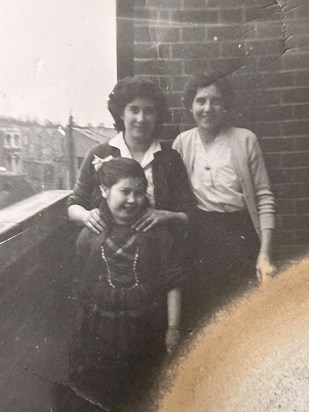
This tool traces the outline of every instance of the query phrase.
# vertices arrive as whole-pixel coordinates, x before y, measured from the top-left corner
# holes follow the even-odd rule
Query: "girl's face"
[[[137,140],[137,141],[141,140],[145,141],[146,140],[152,141],[153,137],[152,135],[156,124],[157,118],[157,114],[154,102],[148,98],[137,98],[127,104],[121,117],[124,123],[125,129],[125,136],[130,139]]]
[[[215,84],[210,85],[210,86],[198,89],[192,104],[192,113],[198,127],[210,132],[215,132],[219,131],[222,125],[223,121],[224,114],[222,96],[220,91]]]
[[[141,178],[128,177],[121,179],[116,183],[112,187],[108,188],[101,186],[102,195],[106,200],[109,208],[116,222],[120,224],[126,224],[135,219],[145,204],[146,194],[145,181]]]

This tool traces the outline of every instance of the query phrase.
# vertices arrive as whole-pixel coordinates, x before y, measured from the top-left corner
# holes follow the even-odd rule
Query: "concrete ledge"
[[[0,260],[1,272],[8,267],[37,245],[41,244],[43,240],[51,235],[62,225],[67,221],[66,208],[66,200],[71,191],[54,190],[40,193],[1,210],[0,211]]]
[[[54,384],[67,381],[67,348],[71,341],[72,327],[74,323],[74,308],[69,298],[72,287],[72,277],[74,273],[74,262],[75,244],[78,228],[71,224],[67,217],[66,201],[70,192],[57,190],[38,194],[15,204],[0,211],[0,273],[1,285],[0,300],[1,372],[0,387],[1,411],[24,411],[39,412],[51,410],[51,400]]]
[[[20,226],[23,222],[27,221],[32,218],[36,215],[45,210],[51,206],[67,198],[71,192],[66,190],[54,190],[40,193],[23,200],[3,209],[0,210],[0,239],[2,240],[5,233],[15,227]]]

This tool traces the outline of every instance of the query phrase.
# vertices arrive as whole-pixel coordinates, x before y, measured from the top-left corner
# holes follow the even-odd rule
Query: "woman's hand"
[[[276,267],[272,262],[271,255],[272,247],[273,233],[273,229],[265,229],[261,231],[261,245],[259,253],[256,264],[256,269],[258,281],[262,284],[265,281],[270,277],[274,275],[276,271]]]
[[[168,328],[167,333],[166,331],[165,341],[167,353],[170,355],[174,352],[180,341],[180,333],[178,329],[176,328]]]
[[[162,210],[157,210],[149,208],[148,208],[142,217],[136,221],[132,227],[134,230],[139,231],[143,231],[145,232],[158,225],[160,225],[165,224],[165,223],[173,218],[173,212],[166,211]]]
[[[272,262],[269,256],[264,254],[259,254],[256,264],[256,270],[257,276],[259,283],[263,283],[270,277],[274,275],[276,271],[276,267],[275,266]]]
[[[104,228],[104,224],[102,220],[101,221],[100,213],[98,208],[96,208],[89,211],[85,210],[82,221],[83,221],[83,224],[89,228],[94,232],[98,234],[100,234]]]

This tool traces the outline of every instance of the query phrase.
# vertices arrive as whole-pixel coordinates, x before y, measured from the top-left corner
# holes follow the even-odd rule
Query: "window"
[[[12,171],[12,158],[10,154],[7,154],[5,157],[5,166],[8,171]]]
[[[14,134],[13,141],[13,145],[17,147],[21,146],[20,145],[20,136],[18,134]]]
[[[11,145],[11,136],[10,134],[6,134],[5,137],[5,145],[6,147],[10,147]]]

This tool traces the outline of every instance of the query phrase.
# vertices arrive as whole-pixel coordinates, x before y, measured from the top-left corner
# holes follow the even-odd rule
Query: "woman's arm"
[[[166,349],[169,354],[173,352],[179,343],[180,338],[180,334],[179,330],[180,328],[181,306],[181,302],[182,294],[181,289],[178,287],[168,292],[167,300],[168,320],[168,328],[165,341],[166,343]]]
[[[256,264],[257,274],[259,281],[262,282],[266,280],[268,276],[272,275],[276,269],[272,262],[272,247],[275,222],[275,202],[273,194],[271,190],[268,176],[260,147],[257,140],[256,136],[254,136],[250,160],[250,165],[254,186],[258,213],[260,226],[260,239],[261,245]]]
[[[103,223],[100,217],[98,208],[93,207],[92,201],[95,188],[98,183],[96,180],[92,163],[94,158],[94,154],[97,153],[101,146],[97,146],[89,152],[82,164],[79,172],[78,179],[73,192],[68,201],[68,215],[70,220],[78,224],[88,227],[96,233],[100,233],[103,228]]]
[[[175,212],[163,210],[159,210],[148,208],[145,213],[141,218],[136,221],[132,227],[134,230],[139,231],[143,230],[145,232],[159,225],[163,225],[172,222],[177,222],[185,227],[189,221],[189,217],[185,213],[181,212]]]
[[[68,207],[68,213],[70,220],[80,225],[83,225],[91,229],[93,232],[98,234],[101,233],[104,228],[104,225],[100,216],[99,208],[95,208],[91,210],[87,210],[82,205],[74,204]]]

